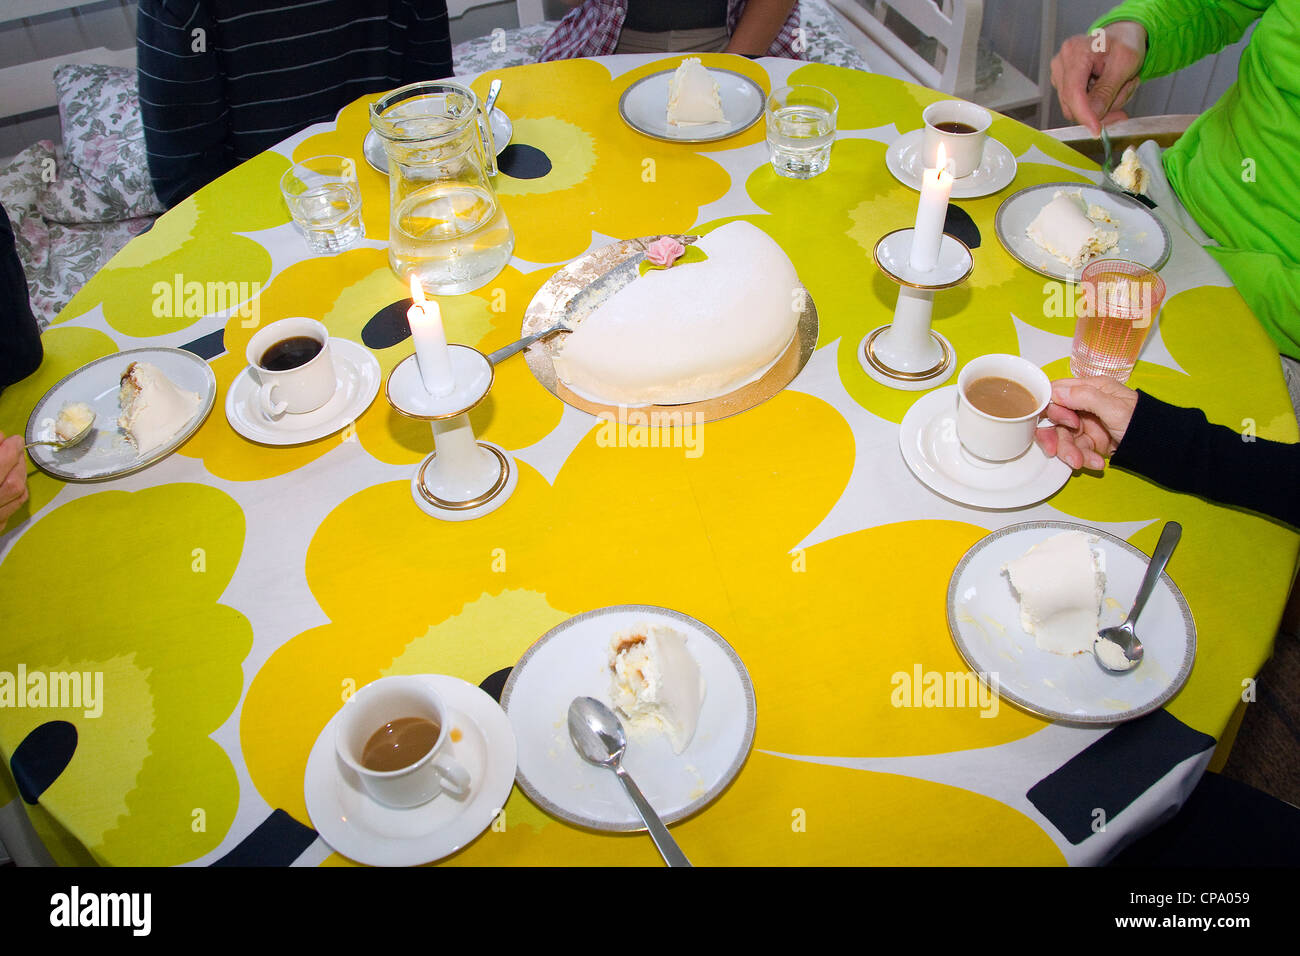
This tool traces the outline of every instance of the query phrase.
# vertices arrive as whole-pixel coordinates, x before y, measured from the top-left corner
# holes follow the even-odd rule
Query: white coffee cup
[[[344,705],[336,732],[336,748],[339,758],[357,775],[368,794],[381,804],[401,809],[423,805],[443,792],[462,800],[470,791],[470,775],[447,751],[451,720],[440,697],[421,676],[394,676],[379,679],[359,689]],[[436,742],[421,758],[403,768],[387,771],[372,770],[361,764],[365,746],[373,735],[391,721],[412,717],[421,718],[435,722],[440,729]]]
[[[278,320],[259,330],[250,340],[246,352],[246,358],[259,385],[258,402],[263,413],[269,418],[277,418],[286,413],[297,414],[313,411],[323,406],[334,394],[337,384],[327,328],[318,321],[303,316]],[[314,339],[321,343],[320,351],[310,360],[294,368],[279,370],[268,369],[261,364],[267,351],[281,341],[301,336]]]
[[[944,100],[932,104],[924,110],[922,116],[925,126],[922,144],[922,158],[925,168],[932,169],[938,165],[938,147],[943,144],[947,167],[956,179],[968,176],[981,166],[992,113],[974,104],[959,100]],[[960,123],[973,128],[973,132],[950,132],[938,129],[940,123]]]
[[[1018,458],[1030,448],[1041,416],[1050,401],[1052,385],[1046,374],[1032,363],[1016,355],[1004,354],[989,354],[972,360],[959,372],[956,418],[956,430],[958,439],[965,450],[978,458],[994,462],[1003,462]],[[967,390],[974,381],[990,376],[1009,379],[1023,386],[1034,397],[1036,404],[1033,411],[1016,417],[998,417],[976,408],[967,397]]]

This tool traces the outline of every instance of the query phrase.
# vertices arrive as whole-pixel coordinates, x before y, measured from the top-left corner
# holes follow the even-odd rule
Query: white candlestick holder
[[[924,390],[939,386],[951,376],[956,366],[955,352],[947,339],[932,328],[933,301],[936,291],[952,288],[966,281],[973,270],[973,258],[966,244],[947,234],[942,235],[937,264],[932,269],[924,271],[913,268],[910,261],[915,230],[908,228],[889,233],[878,241],[873,254],[877,267],[900,287],[893,322],[875,329],[861,341],[857,357],[868,375],[881,384],[901,390]]]
[[[406,358],[390,374],[386,387],[387,400],[402,416],[430,422],[436,450],[421,462],[411,480],[411,493],[416,504],[427,514],[442,520],[461,521],[481,517],[500,507],[514,492],[519,475],[511,455],[493,443],[477,440],[468,413],[486,397],[494,382],[493,366],[481,352],[469,346],[454,344],[447,346],[456,387],[446,396],[432,395],[424,386],[415,354]]]

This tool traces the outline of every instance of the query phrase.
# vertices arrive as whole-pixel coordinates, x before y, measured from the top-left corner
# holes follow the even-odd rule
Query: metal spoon
[[[85,439],[93,429],[95,419],[92,413],[92,419],[77,433],[70,438],[65,440],[61,439],[41,441],[36,441],[25,444],[24,450],[43,445],[53,446],[57,450],[63,450],[76,445]]]
[[[573,330],[561,321],[553,326],[525,337],[492,353],[487,357],[490,364],[495,365],[524,349],[535,342],[559,332],[568,332]]]
[[[571,739],[580,755],[590,763],[612,770],[619,778],[646,825],[648,831],[668,866],[692,866],[689,862],[640,790],[621,764],[627,741],[623,727],[615,714],[603,703],[591,697],[574,698],[568,712],[568,725]]]
[[[496,100],[501,92],[502,84],[501,79],[494,79],[489,86],[488,96],[484,105],[484,115],[490,116]]]
[[[1093,646],[1095,656],[1101,668],[1116,673],[1123,673],[1135,667],[1143,658],[1143,648],[1135,633],[1135,622],[1143,609],[1181,537],[1181,524],[1172,521],[1165,524],[1137,593],[1133,606],[1126,619],[1121,625],[1109,627],[1101,630]],[[1115,643],[1121,649],[1126,660],[1125,665],[1117,667],[1107,663],[1100,648],[1103,641]]]

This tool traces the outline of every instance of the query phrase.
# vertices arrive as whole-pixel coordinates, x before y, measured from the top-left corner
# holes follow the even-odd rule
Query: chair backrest
[[[520,26],[531,26],[544,20],[543,0],[516,0],[516,8]],[[449,16],[455,18],[462,16],[468,10],[476,7],[489,5],[499,2],[499,0],[447,0]]]
[[[983,18],[983,0],[829,0],[830,5],[859,28],[877,45],[920,83],[933,89],[967,98],[975,91],[977,46]],[[915,37],[900,36],[896,29],[901,27],[904,31],[935,38],[939,46],[933,63],[914,48]]]

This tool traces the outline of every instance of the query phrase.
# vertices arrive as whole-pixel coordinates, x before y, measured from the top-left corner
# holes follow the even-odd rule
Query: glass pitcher
[[[482,287],[503,269],[512,256],[515,238],[490,179],[497,171],[491,127],[473,91],[454,82],[436,81],[411,84],[389,92],[370,106],[371,125],[384,144],[388,159],[390,188],[389,260],[394,272],[407,283],[412,272],[418,275],[427,294],[460,294]]]

